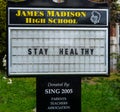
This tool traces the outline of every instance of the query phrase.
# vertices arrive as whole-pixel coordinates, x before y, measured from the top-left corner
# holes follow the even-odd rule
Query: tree
[[[119,0],[109,0],[110,13],[110,17],[111,21],[110,19],[112,25],[115,25],[116,22],[120,22],[120,21],[117,20],[119,20],[118,15],[119,12],[120,14],[120,6],[117,1]]]
[[[0,0],[0,69],[3,69],[3,65],[2,60],[4,56],[6,53],[6,1],[4,0]]]

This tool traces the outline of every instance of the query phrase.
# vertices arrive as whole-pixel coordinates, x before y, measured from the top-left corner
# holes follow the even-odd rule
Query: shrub
[[[6,39],[6,1],[4,0],[0,0],[0,70],[3,70],[4,69],[2,61],[4,56],[5,55],[7,50],[6,49],[6,45],[7,47],[6,42],[7,42]]]
[[[111,55],[110,56],[115,59],[116,59],[116,63],[115,66],[116,64],[116,69],[119,73],[120,71],[120,54],[116,53],[111,53]]]

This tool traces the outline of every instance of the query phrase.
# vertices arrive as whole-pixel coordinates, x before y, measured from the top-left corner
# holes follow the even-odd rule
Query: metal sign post
[[[81,111],[81,76],[108,76],[109,72],[109,38],[109,28],[108,9],[104,7],[102,8],[85,8],[83,4],[79,1],[76,1],[72,7],[71,1],[64,2],[63,0],[53,0],[55,4],[50,1],[35,0],[30,2],[27,1],[18,3],[8,2],[8,30],[8,77],[18,77],[33,76],[37,78],[37,112],[43,111],[46,112],[56,112],[60,111],[65,112]],[[90,2],[84,1],[87,5]],[[92,3],[92,7],[97,5]]]

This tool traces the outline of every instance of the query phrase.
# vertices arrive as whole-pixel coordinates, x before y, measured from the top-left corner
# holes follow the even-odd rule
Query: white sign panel
[[[45,27],[10,27],[8,28],[9,34],[9,60],[8,64],[9,68],[9,72],[8,70],[10,76],[15,75],[44,75],[49,74],[53,75],[60,74],[66,75],[64,74],[73,74],[88,75],[92,74],[96,75],[103,74],[108,74],[108,28],[72,28],[60,27],[62,28],[54,27],[55,28],[49,27],[45,28]]]

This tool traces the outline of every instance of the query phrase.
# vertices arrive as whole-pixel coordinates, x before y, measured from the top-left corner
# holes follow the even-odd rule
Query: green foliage
[[[117,22],[118,22],[118,19],[117,16],[119,12],[120,14],[119,10],[120,12],[120,5],[116,2],[119,0],[110,0],[110,4],[109,2],[110,8],[110,15],[111,23],[114,24]]]
[[[110,81],[105,80],[99,84],[95,83],[97,84],[92,84],[83,82],[82,87],[82,112],[119,112],[120,108],[120,99],[118,97],[118,93],[115,91],[117,91],[114,87],[110,86],[113,84],[109,82]],[[120,84],[119,85],[120,87]]]
[[[120,78],[118,78],[115,80],[110,81],[110,85],[112,88],[118,99],[120,100]],[[120,74],[119,75],[120,77]]]
[[[0,70],[4,68],[3,67],[2,64],[3,66],[2,59],[6,53],[6,48],[7,46],[6,43],[7,45],[6,41],[7,43],[6,39],[7,41],[6,36],[6,1],[4,0],[0,0]]]
[[[36,80],[33,78],[20,78],[14,79],[16,78],[11,79],[13,80],[12,82],[14,83],[10,84],[7,84],[8,80],[9,79],[3,79],[4,74],[0,74],[0,112],[33,112],[33,110],[36,106],[36,98],[35,100],[36,94]]]
[[[120,54],[116,53],[111,53],[111,55],[110,56],[115,59],[117,60],[116,63],[116,67],[118,72],[120,72]]]
[[[6,40],[6,33],[4,32],[1,33],[0,42],[0,53],[2,53],[6,51],[6,41],[2,41],[5,40]]]

